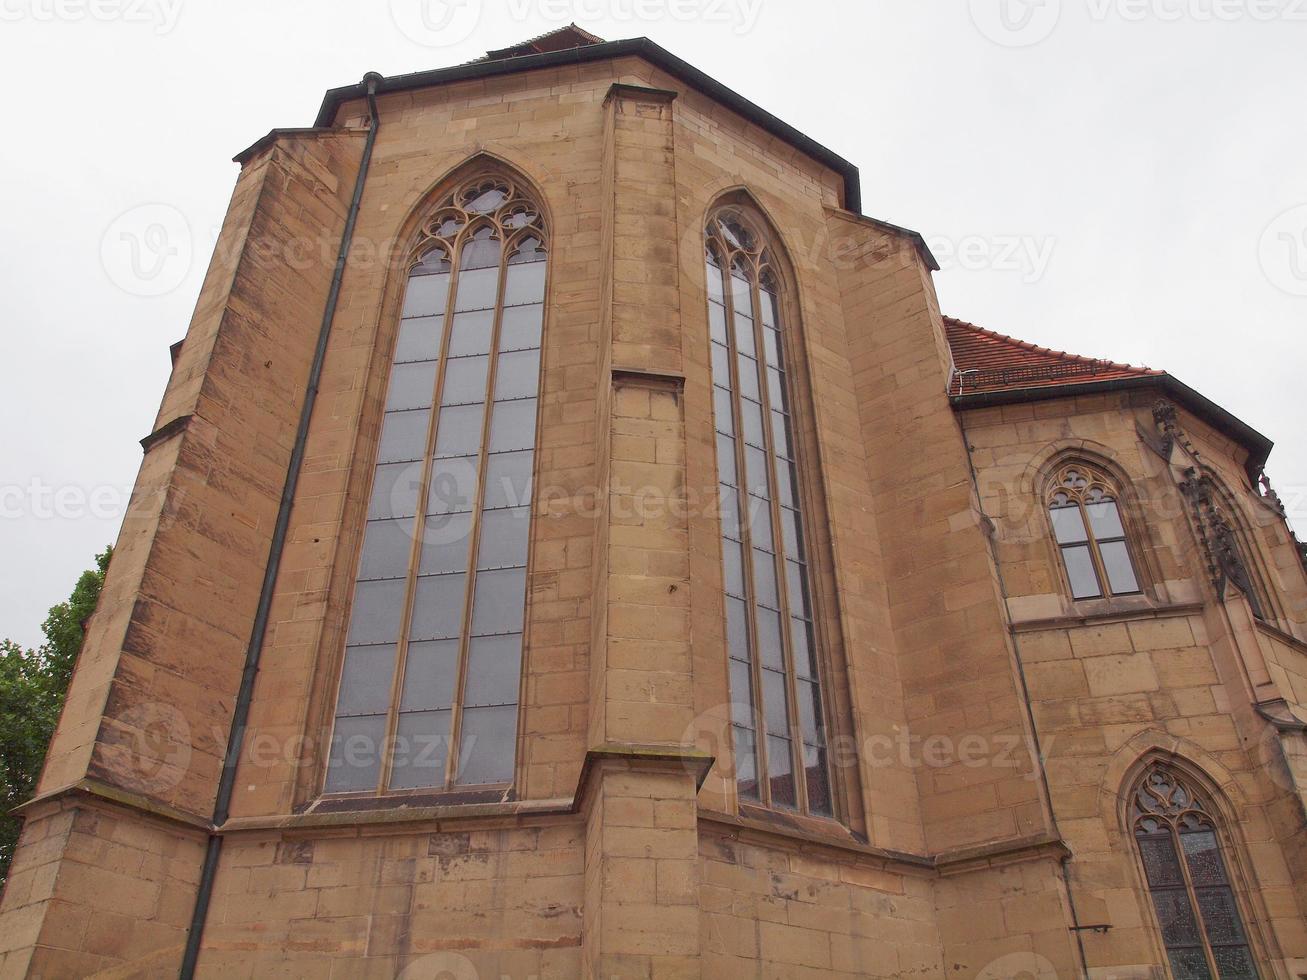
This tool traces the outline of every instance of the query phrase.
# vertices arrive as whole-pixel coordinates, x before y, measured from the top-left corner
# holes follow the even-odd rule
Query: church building
[[[1054,351],[942,314],[931,277],[938,267],[920,234],[866,215],[857,167],[646,38],[606,42],[572,26],[457,66],[329,89],[312,127],[273,130],[246,150],[213,258],[144,451],[138,480],[0,904],[0,978],[267,977],[435,980],[853,980],[859,978],[1174,980],[1307,979],[1307,559],[1265,474],[1270,440],[1169,373]]]

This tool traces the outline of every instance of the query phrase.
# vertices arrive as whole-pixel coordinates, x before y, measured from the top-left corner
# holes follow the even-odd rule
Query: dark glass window
[[[794,464],[794,446],[779,284],[771,255],[753,221],[734,208],[717,213],[707,226],[707,280],[726,612],[726,632],[733,706],[732,727],[739,797],[773,807],[823,815],[834,814],[820,683],[814,661],[811,593],[804,527]]]
[[[1130,801],[1135,837],[1172,975],[1181,980],[1258,980],[1257,972],[1224,857],[1212,809],[1182,775],[1163,763],[1154,763],[1136,786]]]
[[[1105,596],[1133,594],[1141,591],[1130,552],[1114,489],[1103,475],[1084,465],[1076,464],[1062,468],[1051,486],[1048,498],[1049,513],[1056,542],[1060,550],[1068,582],[1074,599],[1100,598]]]
[[[364,793],[506,784],[513,780],[522,658],[546,257],[539,209],[509,181],[491,175],[462,185],[425,224],[409,275],[388,387],[374,479],[348,630],[325,784],[327,793]]]

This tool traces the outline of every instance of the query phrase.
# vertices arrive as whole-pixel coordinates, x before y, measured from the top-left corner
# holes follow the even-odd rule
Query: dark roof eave
[[[538,69],[593,62],[628,56],[641,57],[721,104],[820,163],[840,174],[844,182],[844,208],[859,214],[862,207],[859,170],[855,165],[645,37],[640,37],[500,60],[484,61],[384,78],[376,85],[378,95]],[[362,83],[328,89],[315,121],[314,128],[332,126],[337,111],[344,102],[364,98],[367,93]]]
[[[1171,396],[1194,414],[1244,446],[1250,453],[1247,468],[1250,474],[1256,473],[1266,462],[1273,447],[1271,440],[1198,392],[1169,374],[1161,374],[1025,388],[1011,388],[950,396],[950,402],[957,410],[1064,398],[1087,394],[1155,388]]]

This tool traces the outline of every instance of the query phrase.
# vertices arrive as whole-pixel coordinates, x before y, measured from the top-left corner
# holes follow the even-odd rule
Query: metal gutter
[[[860,214],[862,206],[859,170],[855,165],[647,38],[639,37],[499,60],[481,61],[445,68],[379,78],[375,94],[383,95],[457,82],[507,75],[531,70],[592,63],[630,56],[640,57],[717,102],[818,162],[840,174],[844,183],[844,208]],[[336,114],[344,103],[367,97],[363,84],[328,89],[314,123],[314,128],[334,126]]]
[[[298,481],[305,454],[310,423],[317,396],[344,273],[379,125],[374,91],[381,76],[370,72],[360,86],[369,105],[370,117],[366,139],[325,306],[272,538],[256,613],[234,711],[205,856],[179,976],[183,980],[193,979],[224,838],[217,831],[228,819],[253,691],[266,635],[272,601],[290,521]]]
[[[1047,400],[1110,392],[1155,389],[1172,397],[1195,415],[1246,448],[1250,454],[1247,466],[1250,475],[1259,471],[1265,464],[1274,445],[1273,441],[1209,399],[1171,375],[1163,374],[1101,380],[1078,383],[985,391],[949,396],[953,407],[960,410]]]

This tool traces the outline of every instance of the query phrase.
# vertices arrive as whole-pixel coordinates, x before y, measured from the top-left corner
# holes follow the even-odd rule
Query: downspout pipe
[[[368,130],[331,280],[275,525],[229,734],[201,875],[179,975],[182,980],[193,979],[224,840],[220,829],[228,818],[256,679],[266,637],[270,611],[305,453],[310,424],[320,385],[326,352],[379,125],[375,91],[383,76],[372,71],[363,78],[369,113]]]

